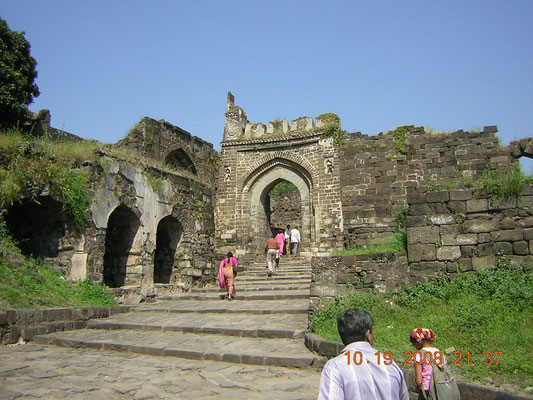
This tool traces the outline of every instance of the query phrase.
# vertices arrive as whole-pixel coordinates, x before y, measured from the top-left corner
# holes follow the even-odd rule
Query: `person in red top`
[[[268,274],[269,278],[272,274],[274,270],[276,261],[276,257],[278,253],[279,245],[275,238],[273,236],[267,240],[265,244],[265,249],[266,259],[269,271]]]

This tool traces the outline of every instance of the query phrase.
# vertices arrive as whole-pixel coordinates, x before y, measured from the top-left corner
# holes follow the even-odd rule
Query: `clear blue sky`
[[[83,137],[110,143],[118,141],[144,116],[166,120],[219,147],[222,136],[227,92],[231,91],[252,122],[266,122],[279,118],[292,119],[334,111],[341,117],[343,129],[373,135],[407,123],[445,130],[480,128],[485,125],[498,125],[501,144],[533,135],[533,0],[455,0],[439,1],[417,0],[306,1],[300,0],[243,1],[119,0],[1,0],[0,14],[12,30],[25,31],[38,65],[38,84],[41,94],[30,108],[34,111],[44,108],[51,109],[52,125]]]

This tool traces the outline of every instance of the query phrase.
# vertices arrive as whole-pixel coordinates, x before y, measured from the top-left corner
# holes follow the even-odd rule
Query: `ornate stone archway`
[[[265,208],[265,200],[269,192],[278,182],[285,180],[295,184],[300,196],[302,223],[302,256],[329,252],[342,246],[343,225],[340,184],[339,153],[331,138],[322,138],[320,132],[312,129],[298,133],[299,122],[291,124],[296,127],[296,132],[281,132],[268,136],[247,136],[245,126],[249,125],[244,112],[233,104],[233,99],[229,98],[226,116],[226,123],[217,179],[217,189],[215,205],[215,245],[218,251],[223,252],[231,251],[241,256],[250,253],[261,254],[266,238],[270,235]],[[288,124],[279,124],[281,128],[287,130]],[[250,129],[250,132],[258,132],[262,129]]]

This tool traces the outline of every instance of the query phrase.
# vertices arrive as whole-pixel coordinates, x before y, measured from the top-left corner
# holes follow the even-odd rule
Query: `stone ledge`
[[[458,382],[459,389],[463,400],[479,400],[492,399],[498,396],[505,395],[510,395],[517,400],[529,400],[533,399],[533,396],[511,394],[504,391],[477,384],[462,382]],[[327,341],[314,333],[305,333],[305,345],[310,351],[314,352],[323,357],[332,358],[340,354],[343,348],[345,347],[342,343]],[[404,374],[407,374],[408,370],[403,368]]]
[[[38,335],[60,331],[82,329],[87,326],[87,321],[97,318],[106,318],[112,315],[122,313],[126,313],[130,311],[130,307],[126,306],[120,306],[102,307],[91,306],[78,309],[76,308],[55,308],[39,310],[28,310],[24,309],[16,310],[8,310],[4,313],[0,313],[0,344],[12,344],[16,343],[20,340],[31,341],[35,335]]]

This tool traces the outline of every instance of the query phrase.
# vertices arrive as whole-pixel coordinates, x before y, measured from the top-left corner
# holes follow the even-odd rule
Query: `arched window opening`
[[[157,228],[156,247],[154,258],[154,283],[170,283],[171,278],[174,265],[175,256],[181,237],[183,230],[182,226],[174,216],[167,216],[160,221]]]
[[[135,250],[131,248],[140,225],[139,219],[131,209],[124,205],[119,205],[109,217],[106,233],[103,274],[105,286],[114,287],[122,287],[125,283],[128,263],[131,253]]]
[[[191,159],[184,150],[180,148],[171,152],[167,155],[165,159],[165,163],[171,165],[176,168],[181,169],[187,170],[196,175],[197,171],[192,160]]]

